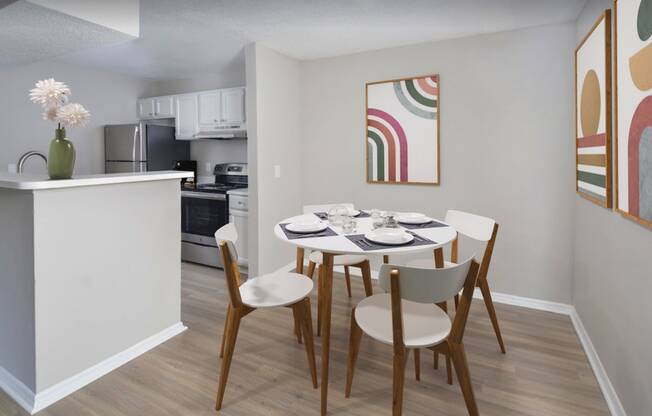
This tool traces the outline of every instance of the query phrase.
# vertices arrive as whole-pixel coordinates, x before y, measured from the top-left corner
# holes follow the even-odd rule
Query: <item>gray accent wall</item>
[[[559,24],[520,30],[382,50],[301,63],[301,93],[302,158],[301,189],[303,204],[317,204],[335,201],[352,202],[361,207],[424,212],[443,219],[447,209],[458,209],[496,218],[500,225],[490,276],[493,291],[569,304],[571,299],[573,237],[574,163],[572,133],[573,49],[575,33],[574,24]],[[440,74],[441,121],[440,138],[441,186],[431,186],[366,184],[365,176],[365,83],[433,73]]]
[[[573,247],[574,257],[572,302],[584,325],[628,416],[649,415],[652,411],[652,361],[649,356],[652,349],[652,303],[649,298],[652,291],[652,230],[625,218],[612,210],[602,208],[576,195],[574,199]],[[604,10],[613,6],[611,0],[590,0],[577,20],[576,44],[578,44]]]

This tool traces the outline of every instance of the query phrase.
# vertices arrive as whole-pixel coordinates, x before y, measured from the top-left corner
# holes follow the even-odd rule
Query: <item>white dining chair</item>
[[[369,258],[363,255],[336,255],[333,259],[333,266],[343,266],[348,297],[352,297],[350,275],[350,267],[360,268],[366,296],[371,296],[373,292],[371,277],[371,270]],[[312,279],[316,266],[318,275],[318,293],[320,290],[323,279],[321,278],[323,259],[323,254],[319,251],[312,251],[308,257],[309,262],[306,273]],[[312,214],[318,212],[323,212],[328,213],[329,210],[336,206],[343,206],[351,210],[355,209],[353,203],[339,203],[337,204],[315,205],[307,205],[303,207],[303,214]],[[317,335],[321,335],[321,305],[318,305],[317,330]]]
[[[216,411],[221,409],[230,367],[234,351],[241,319],[256,309],[276,307],[284,307],[291,308],[296,322],[300,325],[306,350],[313,387],[318,388],[317,381],[310,302],[309,295],[313,288],[313,281],[304,275],[293,273],[276,273],[253,278],[249,277],[246,282],[241,283],[237,254],[234,243],[237,239],[237,230],[233,224],[228,224],[217,230],[215,235],[223,262],[229,296],[229,303],[227,311],[220,355],[222,359],[216,403]]]
[[[352,311],[345,396],[350,397],[355,366],[363,333],[378,341],[393,346],[393,416],[400,416],[402,412],[405,367],[409,351],[425,348],[451,356],[469,414],[473,416],[479,415],[474,395],[466,357],[462,340],[471,303],[479,267],[478,263],[471,258],[463,263],[446,268],[418,268],[386,264],[382,265],[379,275],[381,288],[389,293],[373,295],[362,300]],[[464,289],[455,317],[452,323],[448,314],[435,304],[450,298]]]

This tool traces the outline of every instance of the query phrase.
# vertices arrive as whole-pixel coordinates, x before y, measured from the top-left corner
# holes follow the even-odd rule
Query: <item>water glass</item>
[[[383,224],[385,228],[399,228],[399,226],[398,222],[396,218],[396,214],[393,212],[388,212],[390,211],[386,212],[384,220],[384,224]]]
[[[342,225],[342,229],[345,234],[349,234],[354,232],[356,228],[356,221],[353,217],[347,215],[347,216],[343,217]]]
[[[377,209],[372,209],[370,212],[371,219],[372,221],[372,225],[373,229],[382,228],[384,225],[384,219],[382,218],[381,211]]]

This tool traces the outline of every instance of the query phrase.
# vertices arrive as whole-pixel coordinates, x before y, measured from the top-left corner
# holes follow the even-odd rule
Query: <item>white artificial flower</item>
[[[56,107],[51,107],[44,110],[43,115],[43,120],[56,121],[57,117],[57,112],[58,108]]]
[[[57,115],[56,119],[66,126],[69,127],[75,127],[84,125],[90,117],[90,113],[79,103],[71,103],[61,107],[57,109]]]
[[[71,92],[67,85],[61,82],[56,81],[52,78],[44,80],[38,81],[33,89],[30,90],[29,96],[31,101],[39,104],[46,108],[61,106],[67,102],[68,96]]]

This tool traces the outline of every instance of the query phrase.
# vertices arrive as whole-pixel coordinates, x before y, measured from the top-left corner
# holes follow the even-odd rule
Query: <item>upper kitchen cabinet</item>
[[[199,109],[199,126],[201,130],[210,129],[217,129],[225,127],[241,127],[245,121],[245,88],[243,87],[225,89],[202,92],[198,93]]]
[[[200,128],[210,128],[219,126],[221,119],[221,108],[220,91],[216,90],[212,91],[202,92],[198,93],[199,111],[199,122]]]
[[[138,114],[140,119],[147,119],[170,118],[174,117],[174,97],[170,96],[164,97],[147,98],[138,100]]]
[[[221,90],[221,123],[226,126],[235,125],[242,125],[245,121],[245,88],[242,87],[226,89]]]
[[[175,118],[176,138],[179,140],[193,140],[198,132],[199,131],[198,122],[198,94],[187,94],[185,95],[180,95],[175,97]]]

